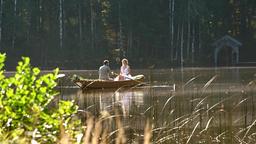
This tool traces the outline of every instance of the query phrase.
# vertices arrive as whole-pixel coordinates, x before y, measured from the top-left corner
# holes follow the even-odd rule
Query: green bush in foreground
[[[77,111],[78,107],[71,102],[67,101],[60,101],[57,108],[49,108],[48,105],[58,93],[53,89],[57,85],[56,81],[58,77],[58,69],[56,69],[52,72],[44,75],[40,75],[40,68],[32,68],[30,65],[30,59],[26,57],[22,57],[22,61],[19,62],[17,67],[14,76],[9,77],[5,77],[3,73],[4,72],[3,68],[5,59],[5,54],[0,54],[0,143],[19,143],[35,141],[42,143],[50,143],[57,142],[60,131],[60,127],[64,126],[66,132],[69,132],[69,129],[72,129],[69,135],[75,137],[77,131],[74,128],[81,122],[78,120],[71,120],[73,116]]]

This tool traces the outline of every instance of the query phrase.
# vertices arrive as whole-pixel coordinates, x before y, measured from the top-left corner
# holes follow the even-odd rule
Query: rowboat
[[[85,79],[77,77],[73,79],[73,82],[83,90],[88,89],[106,89],[126,87],[131,87],[142,84],[145,78],[144,75],[137,75],[132,77],[127,80],[117,81],[108,80],[90,79]]]

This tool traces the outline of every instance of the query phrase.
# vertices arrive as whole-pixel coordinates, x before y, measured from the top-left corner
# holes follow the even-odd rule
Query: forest
[[[160,68],[213,66],[213,48],[212,44],[217,40],[226,35],[230,36],[242,43],[239,60],[241,62],[247,62],[256,61],[255,53],[256,35],[256,0],[139,0],[34,0],[0,0],[0,53],[7,53],[6,70],[14,70],[17,62],[21,56],[26,56],[30,57],[33,65],[45,70],[57,67],[61,69],[97,69],[104,59],[109,59],[112,67],[117,68],[120,64],[120,59],[124,58],[128,58],[130,63],[133,68],[147,68],[149,67]]]

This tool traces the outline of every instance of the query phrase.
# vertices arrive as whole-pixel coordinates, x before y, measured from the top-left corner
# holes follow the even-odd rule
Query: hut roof
[[[217,40],[212,44],[214,47],[218,47],[229,46],[235,48],[237,48],[241,46],[242,44],[242,43],[232,37],[228,35],[226,35],[221,38]]]

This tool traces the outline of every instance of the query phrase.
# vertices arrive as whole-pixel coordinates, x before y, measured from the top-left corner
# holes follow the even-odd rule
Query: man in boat
[[[103,64],[99,69],[99,79],[102,80],[112,80],[114,79],[110,78],[109,74],[111,73],[111,70],[109,66],[109,61],[108,60],[104,60],[103,63]]]

